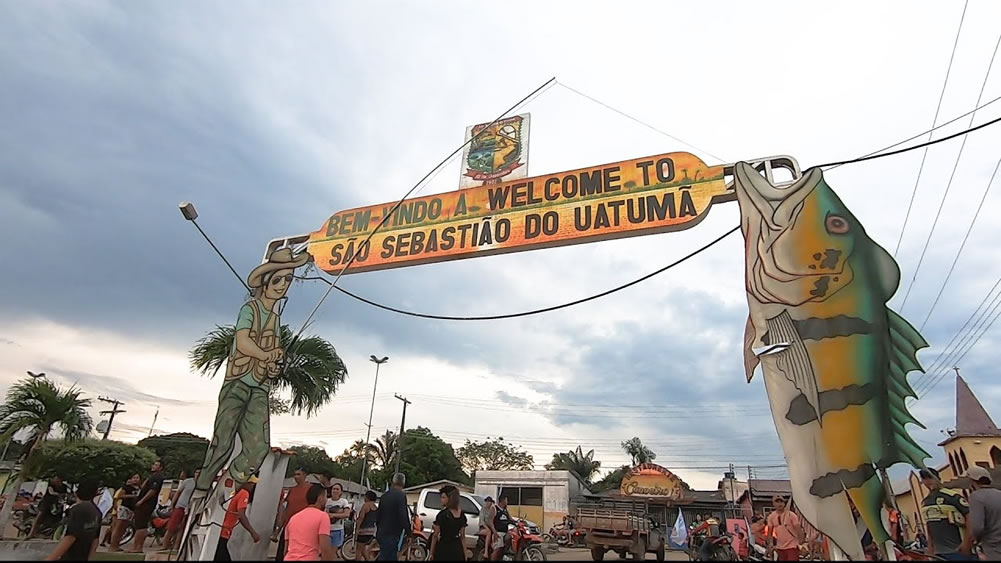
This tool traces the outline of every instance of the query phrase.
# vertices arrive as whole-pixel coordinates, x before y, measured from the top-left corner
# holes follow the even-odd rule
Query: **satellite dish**
[[[108,431],[107,430],[109,426],[109,422],[105,420],[102,420],[97,424],[96,429],[99,433],[104,433],[102,432]]]

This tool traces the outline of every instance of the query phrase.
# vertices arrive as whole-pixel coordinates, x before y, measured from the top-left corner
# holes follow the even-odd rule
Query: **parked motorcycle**
[[[153,539],[158,545],[163,545],[163,539],[166,533],[169,521],[170,514],[172,510],[169,505],[158,504],[150,521],[148,528],[148,537]]]
[[[540,534],[532,534],[524,520],[518,519],[512,523],[504,539],[504,550],[501,560],[506,561],[546,561],[547,557],[542,547],[543,539]],[[472,557],[472,561],[481,561],[484,548],[482,536],[478,541]]]
[[[60,540],[65,532],[65,525],[64,518],[66,507],[62,501],[57,501],[51,507],[48,513],[42,519],[37,530],[36,537]],[[18,531],[18,538],[28,538],[35,520],[38,514],[39,502],[33,502],[25,508],[13,511],[13,524]]]
[[[694,541],[690,541],[689,553],[688,554],[691,561],[699,561],[702,542],[708,541],[712,543],[712,547],[708,561],[737,561],[738,559],[732,545],[732,539],[730,534],[723,534],[715,538],[711,538],[702,534],[693,537]]]

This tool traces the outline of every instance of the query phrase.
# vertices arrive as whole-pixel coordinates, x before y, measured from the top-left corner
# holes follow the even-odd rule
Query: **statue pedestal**
[[[228,549],[233,560],[267,560],[270,547],[270,538],[278,514],[282,488],[289,457],[276,447],[268,455],[259,471],[258,482],[255,488],[253,501],[248,509],[247,515],[250,522],[261,538],[260,542],[255,544],[250,535],[240,524],[236,526],[228,544]],[[214,561],[222,524],[229,501],[235,493],[232,481],[225,472],[222,480],[208,496],[200,499],[192,498],[192,516],[186,528],[186,541],[182,549],[180,560]]]

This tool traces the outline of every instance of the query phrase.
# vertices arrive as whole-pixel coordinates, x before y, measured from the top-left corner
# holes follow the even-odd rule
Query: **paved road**
[[[586,549],[580,549],[560,548],[559,552],[546,554],[549,561],[587,561],[591,560],[590,552]],[[679,551],[668,551],[666,555],[666,560],[671,561],[687,561],[689,560],[685,552]],[[613,562],[620,561],[619,556],[614,553],[608,553],[605,557],[605,561]],[[656,560],[654,554],[647,554],[647,560]]]

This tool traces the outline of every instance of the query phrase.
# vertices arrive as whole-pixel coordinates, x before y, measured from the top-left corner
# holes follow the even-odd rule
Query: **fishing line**
[[[528,101],[548,88],[557,81],[555,75],[528,94],[489,123],[485,128],[475,135],[473,135],[453,151],[407,191],[404,195],[384,216],[359,247],[359,249],[366,247],[378,230],[386,224],[390,216],[394,214],[408,197],[452,158],[484,133],[493,125]],[[353,264],[360,252],[354,253],[344,265],[330,284],[330,286],[307,317],[293,339],[293,342],[297,341],[313,317],[347,269]]]
[[[602,292],[562,304],[515,313],[475,316],[458,316],[424,313],[406,310],[380,303],[356,294],[338,286],[334,285],[344,271],[343,267],[333,282],[321,277],[299,277],[299,279],[319,281],[331,285],[324,295],[324,299],[333,288],[352,298],[374,307],[406,316],[436,320],[455,321],[477,321],[511,319],[555,311],[598,299],[630,287],[662,273],[707,250],[740,229],[739,224],[705,245],[665,266],[641,277]],[[984,129],[1001,121],[1001,116],[987,122],[938,139],[884,153],[867,155],[853,159],[832,162],[815,166],[820,168],[840,166],[846,164],[852,164],[894,156],[940,143]]]

